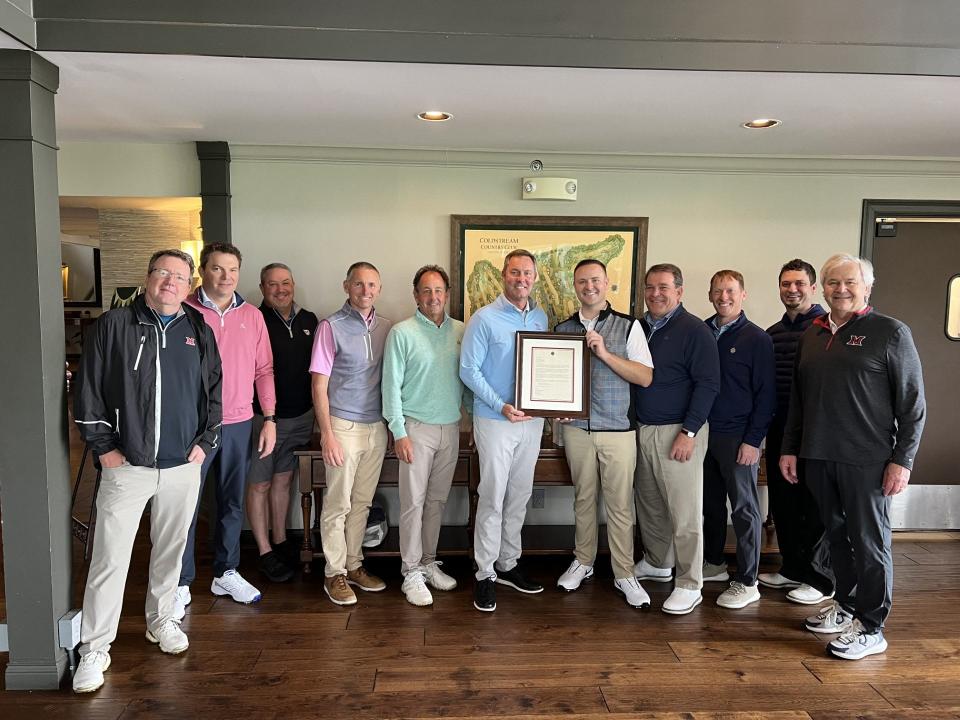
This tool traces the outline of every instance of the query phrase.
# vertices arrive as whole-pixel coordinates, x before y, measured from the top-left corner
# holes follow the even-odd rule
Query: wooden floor
[[[723,585],[708,584],[703,605],[686,617],[670,617],[658,611],[670,587],[647,582],[655,610],[633,611],[614,593],[608,566],[577,593],[560,593],[553,585],[569,558],[531,557],[528,572],[548,586],[544,594],[527,596],[499,586],[497,612],[489,614],[473,610],[468,559],[453,559],[444,567],[461,581],[461,587],[450,593],[436,592],[433,608],[413,608],[400,594],[399,561],[376,558],[369,567],[389,581],[387,592],[363,595],[354,609],[341,609],[328,602],[321,588],[322,570],[280,586],[260,585],[265,599],[248,607],[211,596],[209,562],[203,562],[184,627],[192,642],[188,652],[169,657],[144,640],[143,605],[148,545],[142,527],[126,592],[123,618],[104,687],[92,695],[76,696],[66,687],[58,692],[0,692],[1,720],[59,718],[243,719],[448,717],[513,719],[522,717],[633,718],[747,718],[808,719],[960,717],[960,534],[898,535],[895,544],[895,606],[886,631],[891,648],[885,655],[851,663],[825,656],[825,639],[802,629],[801,619],[812,610],[786,602],[782,593],[764,590],[761,602],[739,612],[720,609],[714,603]],[[246,550],[241,569],[259,584],[253,557]],[[85,573],[77,542],[77,604]],[[8,658],[0,653],[0,671]],[[0,619],[6,613],[0,596]]]

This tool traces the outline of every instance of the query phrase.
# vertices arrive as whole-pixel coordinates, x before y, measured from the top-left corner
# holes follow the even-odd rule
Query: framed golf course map
[[[472,313],[494,300],[503,290],[501,273],[504,256],[519,247],[530,251],[537,259],[538,278],[532,297],[547,314],[550,328],[571,315],[579,306],[574,290],[573,269],[583,259],[597,259],[605,264],[610,282],[608,298],[614,309],[633,316],[642,311],[642,277],[645,267],[648,218],[629,217],[483,216],[451,215],[451,315],[466,322]]]

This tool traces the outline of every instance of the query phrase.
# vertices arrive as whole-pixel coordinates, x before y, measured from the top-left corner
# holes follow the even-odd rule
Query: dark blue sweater
[[[773,417],[776,405],[775,365],[773,341],[766,332],[748,320],[744,312],[717,338],[721,376],[720,392],[709,416],[710,433],[740,436],[742,442],[758,448],[766,434]],[[706,321],[708,329],[713,332],[712,317]]]
[[[794,370],[795,356],[800,337],[815,318],[825,314],[825,310],[818,304],[813,304],[807,313],[798,315],[792,322],[786,312],[780,321],[765,330],[773,340],[776,372],[777,403],[774,422],[780,427],[784,426],[788,414],[791,386]]]
[[[687,312],[681,304],[667,323],[650,336],[650,326],[641,319],[654,363],[653,382],[648,388],[632,386],[637,417],[639,424],[656,425],[681,424],[687,430],[697,432],[706,421],[720,387],[720,370],[716,343],[711,332],[700,319]]]

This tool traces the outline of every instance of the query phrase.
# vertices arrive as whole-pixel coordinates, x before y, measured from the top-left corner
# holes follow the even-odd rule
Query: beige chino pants
[[[703,462],[706,453],[709,429],[705,423],[696,435],[694,452],[690,460],[683,462],[669,459],[670,450],[681,428],[680,424],[667,425],[640,425],[637,432],[638,451],[635,484],[637,507],[637,518],[647,560],[656,567],[665,568],[676,565],[676,587],[696,591],[702,589],[703,541],[702,529],[703,481]]]
[[[459,424],[429,424],[407,417],[405,421],[405,429],[413,447],[413,464],[399,462],[400,536],[401,569],[404,576],[411,570],[428,565],[435,560],[443,512],[451,487],[459,451]]]
[[[332,417],[331,422],[335,435],[343,450],[344,464],[340,467],[325,465],[325,480],[327,488],[320,517],[322,547],[326,559],[325,576],[330,577],[356,570],[363,562],[362,543],[370,506],[379,480],[387,444],[387,431],[383,422],[359,423]]]
[[[147,628],[153,632],[172,618],[182,559],[200,488],[200,465],[191,463],[168,469],[123,465],[117,468],[104,468],[97,497],[97,515],[92,556],[83,601],[80,654],[85,655],[95,650],[108,651],[116,636],[122,607],[124,590],[134,542],[146,504],[152,500],[150,518],[151,550],[145,610]]]
[[[598,540],[598,499],[601,491],[607,516],[607,534],[611,555],[611,563],[616,580],[633,577],[634,529],[635,519],[633,486],[637,452],[635,432],[589,432],[571,425],[562,425],[562,431],[565,451],[575,489],[575,556],[582,565],[593,566],[596,557]]]

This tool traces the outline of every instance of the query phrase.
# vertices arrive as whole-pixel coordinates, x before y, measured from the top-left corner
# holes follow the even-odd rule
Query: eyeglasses
[[[192,283],[192,278],[187,278],[179,274],[163,268],[154,268],[151,272],[151,274],[155,274],[163,280],[170,278],[183,285],[187,285]]]

